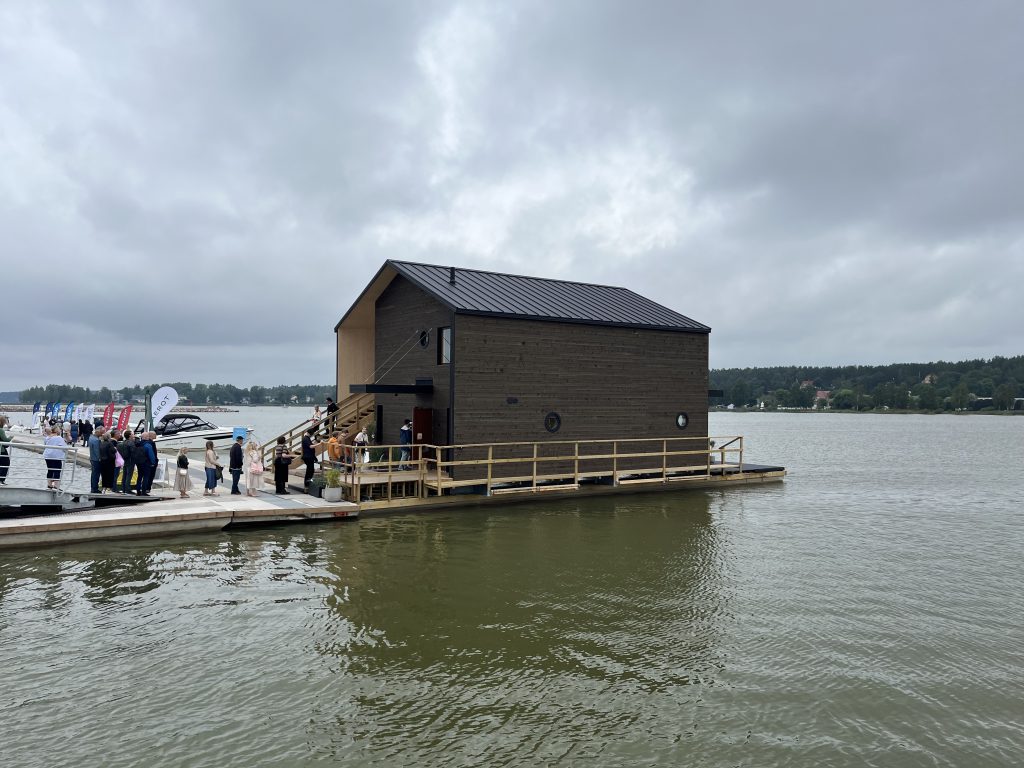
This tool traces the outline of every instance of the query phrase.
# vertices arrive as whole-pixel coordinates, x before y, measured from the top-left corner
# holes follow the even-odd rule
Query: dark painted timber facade
[[[419,442],[447,445],[458,444],[682,437],[704,438],[706,448],[709,328],[624,289],[388,261],[337,327],[339,354],[339,398],[357,390],[377,393],[377,443],[397,444],[403,420],[415,416]],[[354,355],[352,346],[373,349]]]

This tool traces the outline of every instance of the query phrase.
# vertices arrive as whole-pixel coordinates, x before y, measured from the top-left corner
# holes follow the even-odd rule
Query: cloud
[[[240,385],[333,380],[334,324],[387,257],[624,285],[712,326],[712,365],[868,363],[1020,353],[1024,316],[1013,290],[1024,275],[1024,227],[1015,188],[1024,171],[1022,59],[1016,37],[1024,11],[1013,3],[833,6],[813,3],[646,3],[640,6],[581,1],[554,4],[474,2],[299,4],[9,4],[0,8],[0,279],[3,309],[19,329],[5,336],[2,390],[67,379],[95,386],[156,379],[231,380]]]

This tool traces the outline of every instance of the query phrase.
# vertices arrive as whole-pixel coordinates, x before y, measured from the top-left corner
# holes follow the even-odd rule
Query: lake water
[[[497,766],[1015,766],[1024,763],[1024,577],[1021,573],[1024,419],[992,417],[713,413],[712,434],[745,434],[749,460],[787,465],[786,483],[760,487],[534,503],[502,508],[403,514],[334,523],[0,553],[0,755],[11,766],[253,766],[394,765]]]

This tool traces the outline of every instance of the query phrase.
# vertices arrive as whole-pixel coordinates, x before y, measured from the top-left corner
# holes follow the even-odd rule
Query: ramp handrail
[[[15,465],[14,458],[16,454],[13,449],[18,449],[41,456],[44,450],[48,448],[53,448],[64,452],[64,457],[61,461],[61,470],[55,490],[62,492],[66,486],[71,486],[74,482],[75,470],[78,463],[78,454],[79,446],[68,444],[64,446],[49,446],[43,443],[14,441],[7,442],[0,442],[0,464],[5,464],[9,472]],[[69,462],[71,467],[70,478],[67,477],[66,469]],[[48,468],[44,461],[43,471],[48,473]],[[9,475],[5,473],[5,478],[9,479]],[[43,479],[47,479],[44,474]]]
[[[610,481],[614,484],[702,479],[718,473],[742,471],[743,437],[697,437],[603,439],[572,441],[568,440],[440,445],[416,443],[410,446],[394,445],[374,445],[366,448],[372,460],[366,461],[348,445],[340,462],[331,464],[344,472],[357,497],[362,485],[386,485],[390,496],[390,482],[410,482],[408,473],[414,472],[420,497],[425,497],[430,489],[441,495],[445,489],[461,486],[483,486],[489,496],[501,485],[503,493],[512,490],[536,491],[557,488],[559,483],[578,485],[581,479]],[[487,467],[483,477],[459,478],[459,469]],[[394,457],[404,448],[411,448],[412,457],[404,461]],[[481,454],[472,458],[459,457],[467,451]],[[594,462],[605,462],[601,468],[594,468]],[[551,467],[560,462],[562,467]]]
[[[264,463],[266,464],[271,460],[279,438],[284,436],[286,450],[293,452],[300,448],[303,434],[311,427],[316,426],[317,430],[316,435],[318,441],[325,440],[334,432],[347,428],[350,432],[350,440],[366,418],[375,411],[375,395],[366,393],[355,393],[338,403],[338,409],[317,421],[308,418],[263,444],[261,448]]]

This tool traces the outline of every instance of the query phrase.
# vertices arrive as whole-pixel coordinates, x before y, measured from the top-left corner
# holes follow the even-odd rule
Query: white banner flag
[[[177,403],[179,398],[176,390],[168,386],[157,389],[152,398],[152,421],[154,425],[158,424],[163,417],[168,414]]]

